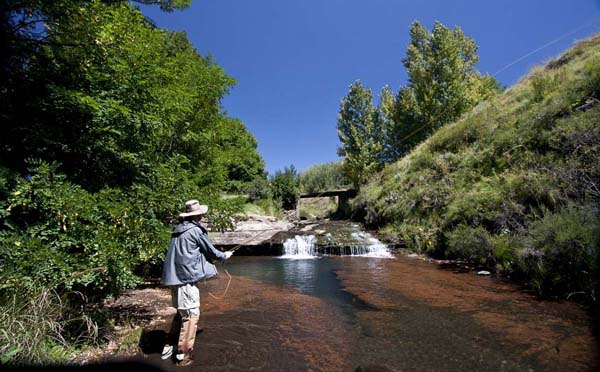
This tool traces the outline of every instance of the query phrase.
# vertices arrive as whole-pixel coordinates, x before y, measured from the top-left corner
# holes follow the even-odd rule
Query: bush
[[[255,202],[259,200],[265,200],[272,199],[273,193],[270,182],[264,177],[256,176],[247,188],[248,200],[251,202]]]
[[[515,266],[517,262],[517,252],[521,245],[514,236],[506,233],[494,236],[492,236],[493,255],[495,262],[495,268],[500,271],[507,273],[515,271]]]
[[[462,224],[456,227],[453,231],[445,234],[446,239],[448,240],[446,253],[449,257],[462,258],[474,263],[481,265],[492,266],[489,264],[494,262],[492,241],[489,232],[481,227],[472,227]]]
[[[313,193],[331,190],[342,189],[350,187],[351,183],[349,179],[345,176],[342,162],[331,162],[327,163],[315,165],[300,173],[299,180],[300,189],[305,193]]]
[[[67,181],[66,177],[58,172],[58,164],[41,164],[32,168],[29,178],[19,178],[7,201],[0,231],[0,293],[13,293],[29,288],[35,283],[45,283],[48,289],[77,290],[93,296],[102,297],[110,294],[117,295],[121,290],[134,287],[141,280],[135,274],[136,268],[150,262],[161,263],[170,237],[169,221],[180,211],[185,199],[199,195],[200,191],[184,180],[178,182],[179,177],[184,177],[176,168],[168,181],[166,172],[157,171],[155,175],[158,182],[147,185],[134,185],[129,189],[103,189],[95,193],[91,193]],[[211,222],[214,229],[219,230],[230,228],[233,223],[233,215],[242,211],[244,202],[242,198],[221,200],[215,197],[199,197],[210,206]]]
[[[521,268],[531,279],[531,285],[541,294],[558,294],[581,293],[594,298],[596,297],[597,276],[600,269],[598,260],[600,252],[600,220],[589,207],[571,206],[555,212],[546,212],[544,217],[531,223],[528,230],[528,234],[524,237],[524,248],[520,253]]]
[[[0,364],[9,364],[38,365],[68,361],[68,344],[64,334],[64,324],[62,320],[64,312],[64,307],[57,293],[48,289],[38,289],[33,292],[21,292],[20,294],[2,298],[2,303],[0,307]]]
[[[564,79],[564,74],[556,74],[554,75],[542,69],[536,69],[533,73],[531,77],[531,83],[533,98],[534,102],[539,102],[543,101],[546,97],[557,89],[560,85],[562,79]]]
[[[298,175],[294,166],[293,165],[289,167],[285,167],[283,171],[276,171],[270,180],[273,192],[273,198],[277,200],[281,204],[283,209],[288,210],[295,209],[299,194]]]

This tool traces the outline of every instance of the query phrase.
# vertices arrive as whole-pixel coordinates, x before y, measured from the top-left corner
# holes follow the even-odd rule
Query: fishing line
[[[582,26],[578,27],[575,29],[566,33],[555,39],[528,53],[514,61],[503,67],[491,76],[494,77],[509,68],[525,59],[534,54],[576,33],[581,30],[590,26],[596,22],[596,18],[590,22],[587,23]]]
[[[237,250],[251,241],[257,237],[261,233],[267,231],[279,230],[280,229],[271,228],[273,229],[254,230],[256,233],[250,238],[239,244],[235,246],[229,250],[232,254]],[[231,275],[226,268],[224,271],[227,275],[229,279],[226,288],[221,296],[217,296],[208,291],[208,295],[215,299],[219,300],[223,300],[225,298],[231,283],[232,279]],[[206,277],[204,281],[206,284]],[[225,265],[225,263],[222,264]]]

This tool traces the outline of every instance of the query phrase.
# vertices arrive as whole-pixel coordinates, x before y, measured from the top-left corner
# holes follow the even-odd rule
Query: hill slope
[[[564,294],[576,293],[594,298],[594,288],[597,294],[599,264],[600,138],[600,34],[583,41],[544,67],[535,69],[517,84],[492,100],[483,103],[457,122],[443,127],[404,158],[388,166],[360,192],[354,203],[355,211],[364,213],[367,224],[379,227],[392,239],[402,242],[411,249],[442,257],[464,258],[481,265],[524,277],[542,294]]]

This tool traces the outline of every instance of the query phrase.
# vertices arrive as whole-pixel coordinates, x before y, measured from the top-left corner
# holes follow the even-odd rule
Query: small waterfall
[[[283,244],[284,250],[284,254],[281,258],[292,258],[296,259],[315,258],[317,255],[316,243],[316,239],[314,235],[297,235],[293,238],[287,239]]]
[[[354,256],[388,258],[393,257],[388,246],[364,231],[360,231],[351,233],[352,243],[347,242],[342,244],[334,242],[330,233],[325,235],[326,242],[320,241],[320,243],[314,235],[297,235],[292,238],[287,239],[283,244],[284,254],[281,258],[290,258],[297,259],[316,258],[320,254],[331,255]]]
[[[377,239],[370,234],[361,230],[360,232],[355,232],[351,234],[354,239],[362,243],[356,246],[349,247],[350,255],[355,256],[378,257],[383,257],[387,258],[392,257],[391,253],[388,246]]]

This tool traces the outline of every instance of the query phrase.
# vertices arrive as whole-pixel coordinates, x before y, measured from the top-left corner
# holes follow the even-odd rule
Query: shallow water
[[[455,273],[436,264],[402,256],[392,259],[324,256],[316,259],[288,260],[275,257],[233,257],[225,267],[232,276],[230,287],[222,301],[208,297],[208,291],[217,296],[222,295],[229,279],[222,270],[218,279],[201,284],[202,296],[201,331],[198,335],[195,353],[195,367],[214,371],[229,370],[310,370],[353,371],[359,367],[363,370],[476,371],[503,370],[511,371],[538,370],[548,371],[593,370],[600,366],[598,359],[598,344],[591,331],[591,318],[575,303],[540,301],[511,284],[469,273]],[[170,368],[171,362],[159,362],[162,367]]]

